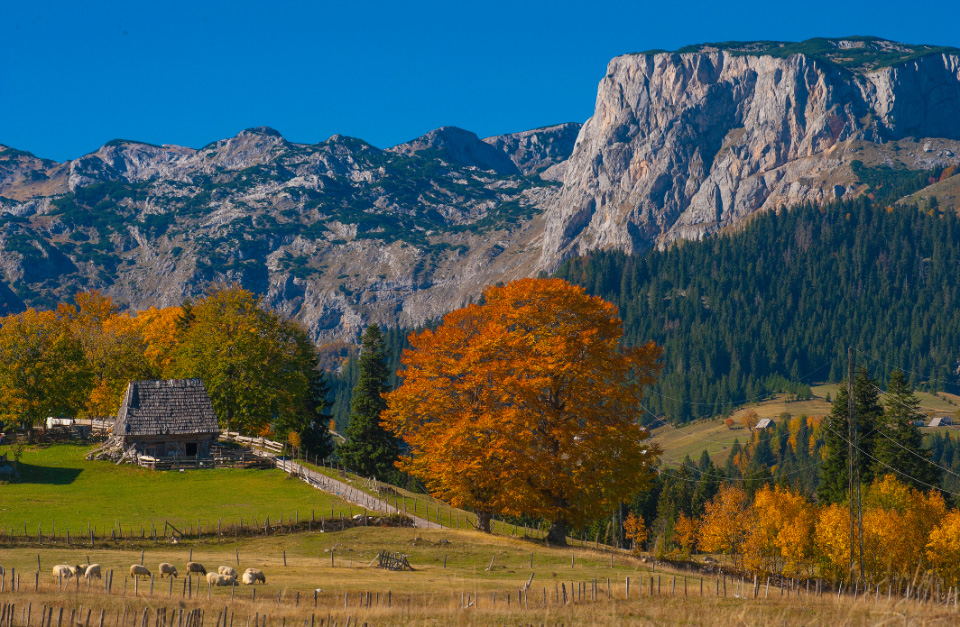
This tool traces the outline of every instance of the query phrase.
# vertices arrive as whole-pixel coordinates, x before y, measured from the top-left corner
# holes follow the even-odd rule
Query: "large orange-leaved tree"
[[[410,447],[398,467],[422,479],[433,494],[478,513],[480,529],[488,530],[492,514],[533,515],[550,521],[549,542],[563,545],[569,528],[598,516],[645,486],[660,450],[639,422],[643,387],[652,383],[659,369],[660,349],[652,343],[632,348],[621,347],[621,323],[615,306],[559,279],[525,279],[485,289],[482,302],[447,314],[440,327],[411,336],[411,348],[404,352],[403,384],[388,396],[388,408],[381,420]]]

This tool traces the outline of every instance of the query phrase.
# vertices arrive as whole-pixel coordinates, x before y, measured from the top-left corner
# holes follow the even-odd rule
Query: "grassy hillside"
[[[280,470],[209,469],[178,472],[159,472],[100,461],[85,461],[84,456],[91,447],[69,444],[26,448],[21,461],[22,483],[0,486],[0,529],[14,528],[35,534],[39,524],[47,534],[55,522],[58,535],[69,527],[74,533],[90,524],[100,531],[109,530],[118,522],[128,534],[131,529],[156,524],[162,530],[165,519],[179,527],[216,524],[218,519],[235,524],[242,517],[246,523],[255,518],[261,522],[268,516],[274,520],[310,515],[311,509],[328,517],[331,512],[356,513],[358,508],[308,486],[299,480],[289,478]],[[11,446],[2,446],[0,452],[12,455]]]
[[[743,415],[752,411],[760,418],[770,418],[776,420],[785,412],[791,415],[824,416],[830,413],[831,405],[826,399],[836,397],[838,384],[812,386],[813,397],[809,400],[791,401],[788,395],[779,395],[769,400],[744,406],[733,412],[734,428],[727,427],[725,423],[726,417],[722,416],[696,421],[680,426],[662,425],[653,430],[654,437],[664,449],[663,463],[664,467],[676,467],[688,456],[695,461],[706,450],[714,462],[723,465],[735,440],[742,444],[751,439],[751,433],[739,422]],[[960,396],[944,392],[936,393],[916,392],[921,402],[920,410],[927,415],[953,415],[960,407]],[[938,432],[959,432],[951,427],[922,430],[926,436]]]

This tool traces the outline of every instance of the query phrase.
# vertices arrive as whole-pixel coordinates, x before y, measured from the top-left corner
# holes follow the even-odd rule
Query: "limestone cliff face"
[[[594,115],[584,124],[564,174],[562,192],[547,212],[541,267],[550,270],[565,258],[596,248],[614,248],[634,252],[679,238],[696,239],[735,223],[757,210],[830,200],[856,189],[855,180],[843,175],[851,158],[840,159],[832,152],[857,140],[877,144],[910,137],[960,138],[960,58],[955,54],[933,54],[885,68],[853,69],[800,54],[781,57],[706,48],[697,52],[624,55],[612,60],[599,86]]]

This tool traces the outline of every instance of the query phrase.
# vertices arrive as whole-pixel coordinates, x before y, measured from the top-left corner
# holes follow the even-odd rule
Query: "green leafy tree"
[[[875,474],[879,476],[894,473],[899,481],[909,484],[922,491],[930,490],[930,486],[940,486],[940,470],[930,461],[930,451],[924,446],[922,434],[914,422],[925,418],[919,410],[920,402],[903,373],[897,370],[890,376],[886,392],[883,422],[878,431],[879,435],[876,444],[876,456]]]
[[[303,328],[295,322],[285,319],[263,306],[259,298],[241,287],[220,287],[214,289],[202,299],[191,305],[181,322],[182,338],[173,369],[176,376],[202,378],[219,418],[227,430],[238,430],[256,435],[269,433],[272,427],[280,426],[282,438],[291,430],[284,425],[294,424],[306,408],[309,395],[309,373],[313,365],[314,350]]]
[[[384,337],[378,325],[372,324],[366,330],[362,338],[361,351],[358,361],[359,377],[352,394],[349,424],[345,433],[346,441],[338,447],[338,456],[347,467],[361,475],[381,479],[386,478],[395,472],[395,463],[400,455],[397,439],[385,429],[381,422],[381,415],[388,405],[382,394],[387,393],[389,374],[385,354]]]
[[[849,489],[848,485],[849,473],[848,464],[849,436],[848,385],[842,384],[836,396],[832,409],[823,426],[823,436],[826,456],[821,468],[821,479],[817,491],[818,498],[824,503],[839,503],[847,500]],[[859,452],[855,457],[862,484],[868,485],[874,478],[876,442],[878,437],[877,432],[883,423],[884,410],[879,401],[877,382],[862,368],[854,380],[856,441]]]

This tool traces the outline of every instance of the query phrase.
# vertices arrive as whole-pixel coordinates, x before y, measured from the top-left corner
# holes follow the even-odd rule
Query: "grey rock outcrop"
[[[389,149],[392,152],[407,155],[415,155],[430,151],[430,154],[439,154],[445,161],[465,166],[472,166],[484,170],[491,170],[500,174],[518,174],[520,170],[505,152],[482,141],[476,134],[456,127],[449,126],[436,129],[408,142],[400,144]]]
[[[614,58],[599,86],[594,115],[585,124],[563,175],[563,191],[547,212],[541,268],[554,269],[563,259],[600,247],[635,252],[680,238],[697,239],[735,223],[757,210],[831,200],[849,190],[835,180],[850,163],[831,154],[838,147],[855,140],[878,143],[915,136],[960,139],[960,58],[955,54],[932,54],[894,66],[860,72],[798,54],[786,58],[712,50],[687,53],[636,54]]]
[[[572,152],[581,127],[581,123],[565,123],[522,132],[499,135],[485,138],[482,141],[505,153],[524,175],[537,174],[566,161]]]

